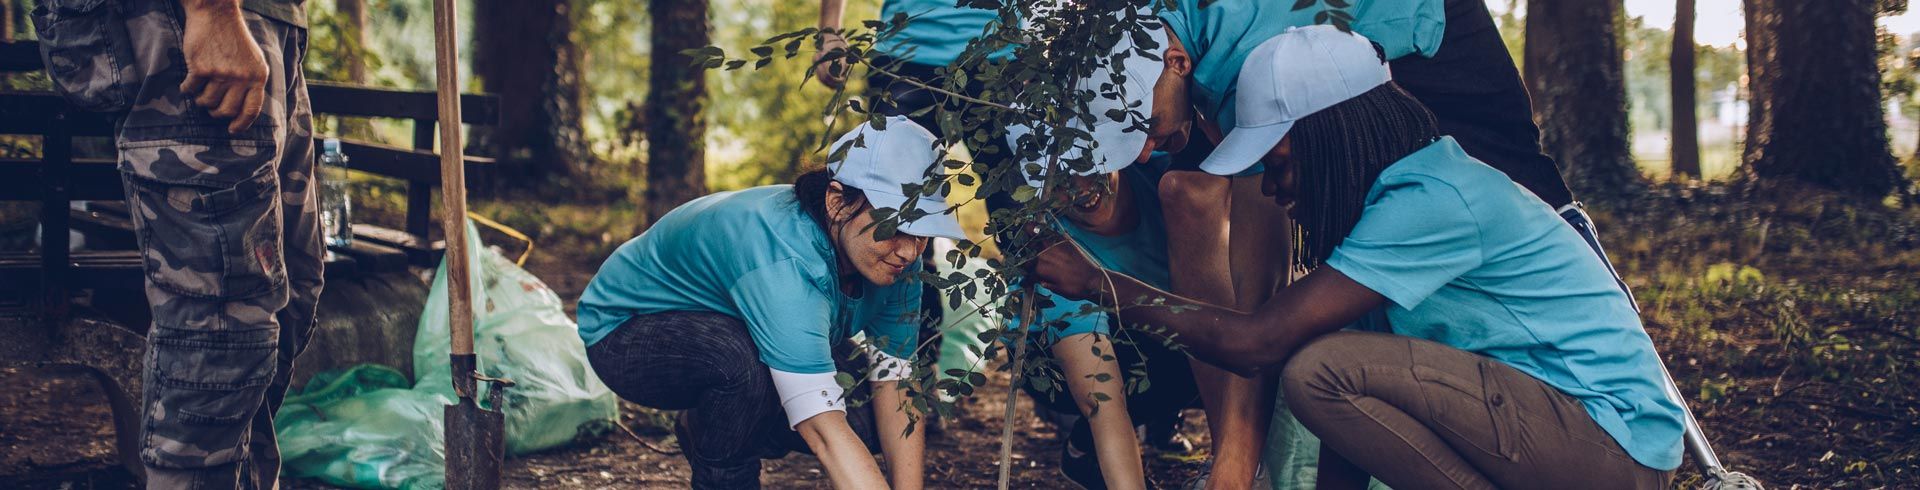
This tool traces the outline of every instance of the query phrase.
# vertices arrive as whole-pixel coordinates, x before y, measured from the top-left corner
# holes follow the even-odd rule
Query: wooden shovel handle
[[[473,322],[467,252],[466,228],[464,221],[467,211],[464,172],[462,158],[461,117],[457,45],[457,0],[435,0],[434,15],[436,82],[438,105],[439,149],[442,198],[443,203],[442,226],[446,239],[446,254],[451,350],[453,356],[473,355],[474,351]],[[458,380],[468,377],[468,373],[454,372],[453,377]]]

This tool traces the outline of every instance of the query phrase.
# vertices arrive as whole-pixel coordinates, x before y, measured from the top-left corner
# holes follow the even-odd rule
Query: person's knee
[[[1218,214],[1224,217],[1227,209],[1224,205],[1227,201],[1231,188],[1229,179],[1212,175],[1197,171],[1170,171],[1161,177],[1158,194],[1168,215],[1168,222],[1175,222],[1175,214],[1189,216],[1203,216],[1209,214]]]
[[[1356,392],[1353,380],[1358,371],[1366,364],[1367,352],[1373,350],[1377,334],[1350,332],[1337,332],[1320,337],[1297,350],[1286,363],[1281,372],[1281,386],[1288,404],[1297,408],[1310,405],[1316,400],[1335,399]]]

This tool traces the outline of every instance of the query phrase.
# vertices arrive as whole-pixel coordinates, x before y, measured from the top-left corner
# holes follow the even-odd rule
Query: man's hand
[[[848,47],[848,43],[837,33],[822,33],[820,46],[814,58],[813,72],[815,77],[825,86],[837,90],[844,86],[850,68],[844,56],[827,62],[821,62],[829,54],[838,51],[843,51]]]
[[[1062,239],[1049,245],[1029,264],[1029,270],[1041,284],[1057,295],[1074,300],[1088,300],[1099,296],[1103,283],[1104,271],[1069,241]]]
[[[256,42],[245,24],[237,1],[202,0],[183,2],[186,20],[182,50],[187,66],[187,76],[179,90],[216,118],[231,119],[228,129],[230,133],[238,133],[251,127],[260,114],[265,102],[265,87],[269,74],[267,65]]]

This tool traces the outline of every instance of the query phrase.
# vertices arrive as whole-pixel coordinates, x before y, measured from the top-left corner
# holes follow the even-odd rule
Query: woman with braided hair
[[[1327,26],[1289,30],[1252,52],[1275,69],[1248,69],[1239,75],[1236,127],[1202,166],[1234,173],[1258,161],[1267,164],[1263,188],[1301,224],[1300,260],[1315,269],[1248,314],[1163,293],[1135,279],[1106,274],[1072,246],[1052,246],[1032,266],[1041,283],[1061,296],[1118,302],[1131,321],[1167,327],[1197,358],[1242,375],[1279,371],[1288,407],[1322,442],[1319,488],[1359,488],[1369,475],[1395,488],[1661,488],[1668,485],[1682,454],[1682,409],[1664,396],[1659,361],[1625,290],[1607,265],[1549,205],[1499,171],[1469,156],[1452,137],[1443,135],[1427,109],[1392,81],[1377,49],[1363,37]]]

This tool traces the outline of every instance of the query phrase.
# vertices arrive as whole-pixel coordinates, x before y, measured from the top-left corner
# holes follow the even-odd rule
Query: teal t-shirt
[[[1234,126],[1233,101],[1238,75],[1251,52],[1262,43],[1290,28],[1314,25],[1316,15],[1324,9],[1324,4],[1293,11],[1294,0],[1174,0],[1175,6],[1159,14],[1193,59],[1192,94],[1195,105],[1226,132]],[[1429,58],[1439,51],[1445,28],[1444,0],[1349,0],[1351,6],[1345,10],[1353,17],[1353,30],[1382,46],[1389,60],[1415,53]]]
[[[1168,159],[1164,153],[1156,153],[1154,161],[1122,170],[1122,184],[1130,187],[1132,201],[1138,212],[1138,224],[1127,232],[1110,236],[1097,234],[1079,227],[1066,220],[1060,220],[1059,228],[1085,249],[1099,265],[1115,273],[1130,276],[1154,287],[1165,289],[1170,287],[1165,221],[1158,195],[1158,183]],[[1090,302],[1069,300],[1054,295],[1054,305],[1043,309],[1034,328],[1053,326],[1041,340],[1049,343],[1070,336],[1083,333],[1110,334],[1111,313]],[[1017,328],[1019,318],[1011,318],[1010,327]],[[1136,299],[1122,299],[1130,303]]]
[[[1365,196],[1366,207],[1352,233],[1332,252],[1325,264],[1392,301],[1384,308],[1393,333],[1434,341],[1501,361],[1579,400],[1591,417],[1639,463],[1662,471],[1678,467],[1682,456],[1682,409],[1664,396],[1664,379],[1654,347],[1631,303],[1600,258],[1549,206],[1499,171],[1470,157],[1449,136],[1387,167]]]
[[[707,311],[729,315],[744,320],[763,360],[773,370],[801,374],[835,373],[832,346],[861,331],[890,355],[909,359],[918,336],[917,323],[921,284],[909,274],[888,288],[865,284],[861,298],[847,297],[837,286],[834,253],[825,232],[800,209],[790,185],[773,185],[707,195],[676,208],[639,236],[620,246],[605,262],[585,290],[578,306],[579,332],[586,345],[592,345],[633,316],[672,311]]]
[[[898,14],[906,14],[909,18],[907,25],[895,35],[879,40],[874,47],[877,51],[921,65],[945,66],[954,62],[965,50],[969,42],[986,34],[989,25],[997,20],[997,12],[993,10],[957,7],[957,0],[887,0],[883,3],[879,20],[888,21]],[[1004,59],[1011,55],[1011,48],[994,52],[989,58]]]

